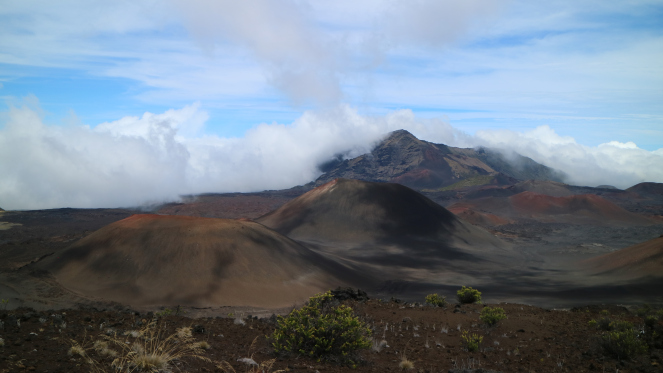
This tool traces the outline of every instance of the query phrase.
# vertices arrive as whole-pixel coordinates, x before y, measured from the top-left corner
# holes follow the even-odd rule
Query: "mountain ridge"
[[[503,153],[497,150],[485,148],[457,148],[421,140],[405,130],[397,130],[392,132],[369,152],[354,158],[342,160],[338,158],[321,166],[326,171],[308,186],[319,186],[338,178],[343,178],[377,182],[395,182],[418,190],[444,188],[468,180],[475,185],[484,185],[488,184],[505,185],[513,184],[520,180],[549,180],[561,182],[564,178],[563,173],[540,164],[531,159],[515,153]]]

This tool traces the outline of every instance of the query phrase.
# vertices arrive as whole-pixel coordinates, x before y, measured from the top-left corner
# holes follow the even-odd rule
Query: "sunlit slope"
[[[315,293],[342,284],[330,271],[342,276],[344,270],[301,245],[257,223],[237,220],[151,215],[135,215],[109,225],[93,233],[42,265],[53,273],[58,281],[67,288],[84,295],[133,304],[244,305],[277,307],[286,306],[304,300]]]
[[[594,274],[603,275],[627,279],[637,279],[651,277],[656,277],[660,280],[663,276],[663,236],[654,239],[584,261],[582,265]]]

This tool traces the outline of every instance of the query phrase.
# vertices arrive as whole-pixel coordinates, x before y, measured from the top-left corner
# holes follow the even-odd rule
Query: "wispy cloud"
[[[663,58],[663,27],[659,22],[663,7],[658,1],[603,2],[599,1],[560,1],[537,3],[522,0],[414,1],[389,0],[317,2],[287,0],[211,1],[127,2],[73,1],[67,5],[27,0],[5,4],[0,11],[0,64],[65,68],[78,79],[93,76],[125,78],[137,83],[127,92],[143,102],[174,107],[201,100],[208,108],[224,107],[213,113],[213,120],[250,105],[254,110],[265,109],[266,122],[273,107],[261,107],[261,103],[332,105],[342,102],[378,110],[401,107],[443,114],[461,110],[475,119],[466,130],[478,130],[489,112],[497,120],[513,118],[533,125],[542,114],[556,112],[547,124],[564,126],[564,118],[610,118],[603,122],[579,121],[608,133],[623,124],[653,126],[661,119],[642,119],[634,123],[633,115],[663,116],[658,102],[663,95],[663,69],[658,62]],[[15,74],[0,79],[17,80]]]

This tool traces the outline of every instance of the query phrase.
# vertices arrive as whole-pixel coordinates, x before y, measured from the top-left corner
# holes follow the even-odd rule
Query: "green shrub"
[[[332,293],[329,291],[310,298],[306,305],[299,309],[294,309],[287,317],[279,316],[276,328],[272,337],[275,352],[300,354],[319,359],[338,360],[354,364],[353,359],[356,352],[361,349],[371,348],[371,330],[354,315],[351,308],[343,305],[335,305]]]
[[[608,318],[600,318],[602,319],[594,320],[590,320],[589,324],[591,327],[595,327],[599,329],[600,330],[606,331],[610,331],[614,329],[613,321],[612,321]]]
[[[173,314],[173,312],[171,309],[167,308],[164,309],[164,310],[157,312],[154,314],[158,317],[163,317],[168,316]]]
[[[663,348],[663,322],[659,321],[657,317],[653,316],[649,316],[645,318],[645,329],[644,338],[647,344],[651,348],[658,349]]]
[[[610,322],[607,330],[610,331],[617,331],[621,332],[623,331],[632,330],[634,327],[632,323],[625,321],[615,320],[617,321],[614,321]]]
[[[446,299],[447,298],[443,296],[439,296],[436,292],[435,294],[428,294],[425,299],[425,302],[433,306],[440,307],[444,306],[447,304]]]
[[[464,342],[466,347],[469,352],[477,351],[479,349],[479,345],[481,344],[483,340],[483,336],[480,336],[474,333],[469,333],[467,330],[463,331],[461,337]]]
[[[628,329],[624,330],[616,330],[609,332],[605,335],[603,337],[601,344],[606,353],[613,355],[620,359],[629,359],[639,354],[643,354],[647,352],[647,346],[645,342],[640,339],[637,331],[633,329]]]
[[[463,304],[468,303],[481,303],[481,292],[475,289],[468,287],[462,286],[462,288],[457,291],[457,296],[459,303]]]
[[[497,324],[501,320],[505,319],[506,315],[504,309],[499,307],[492,308],[490,307],[484,307],[480,314],[480,319],[485,323],[490,326]]]
[[[640,308],[636,309],[635,313],[639,316],[642,317],[644,317],[650,314],[651,313],[653,313],[653,311],[652,307],[648,304],[644,303]]]

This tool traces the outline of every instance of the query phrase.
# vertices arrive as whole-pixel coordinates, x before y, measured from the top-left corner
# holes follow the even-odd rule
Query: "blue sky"
[[[459,146],[491,146],[515,149],[551,167],[563,168],[576,184],[623,184],[663,180],[653,167],[663,161],[663,8],[663,1],[599,1],[443,0],[293,1],[250,0],[242,1],[23,1],[2,1],[0,8],[0,109],[1,172],[9,176],[0,185],[0,207],[117,206],[144,202],[150,196],[166,201],[182,193],[210,191],[244,191],[295,186],[316,177],[316,164],[341,151],[364,152],[387,130],[405,127],[423,139]],[[154,195],[136,192],[134,188],[156,188],[143,178],[144,170],[114,161],[115,150],[138,138],[144,146],[136,154],[165,154],[143,160],[146,169],[163,169],[163,183],[172,176],[168,161],[181,166],[180,175],[185,181]],[[87,192],[96,185],[81,184],[78,189],[55,174],[52,183],[62,189],[50,192],[28,188],[30,178],[56,169],[84,179],[84,172],[103,170],[97,177],[115,185],[129,185],[123,196]],[[60,142],[49,151],[70,150],[59,164],[51,163],[59,157],[38,146],[55,138]],[[96,147],[110,152],[82,166],[80,158]],[[165,138],[155,142],[163,125],[172,130],[172,148],[164,150]],[[7,166],[20,150],[35,152],[21,165]],[[317,149],[293,151],[295,140],[319,142]],[[603,167],[592,177],[578,163]],[[264,177],[242,174],[250,164]],[[286,150],[274,145],[275,138],[292,145]],[[22,141],[36,146],[11,147]],[[216,169],[218,163],[227,164],[229,169]],[[33,128],[29,134],[18,129]]]

